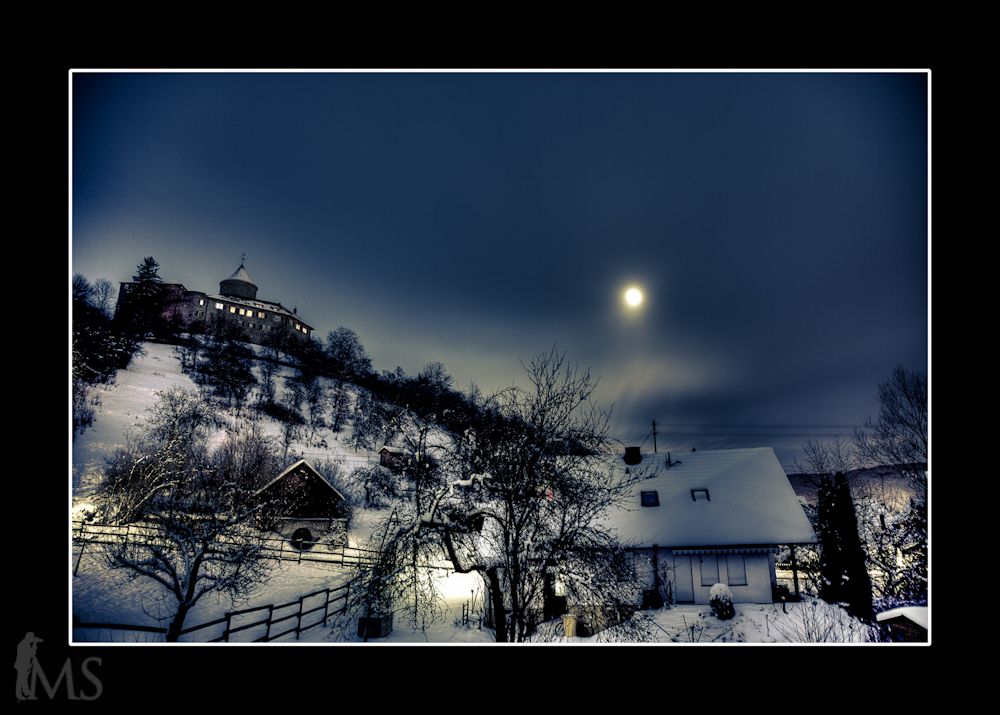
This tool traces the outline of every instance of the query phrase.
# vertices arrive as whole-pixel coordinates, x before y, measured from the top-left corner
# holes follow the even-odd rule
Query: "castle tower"
[[[224,296],[231,296],[248,300],[256,300],[257,287],[250,279],[242,263],[240,267],[228,278],[220,282],[220,294]]]

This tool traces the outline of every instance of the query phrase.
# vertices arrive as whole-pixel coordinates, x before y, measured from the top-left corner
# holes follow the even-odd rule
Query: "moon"
[[[625,299],[630,305],[635,306],[639,304],[642,300],[642,295],[638,289],[632,288],[627,291],[625,295]]]

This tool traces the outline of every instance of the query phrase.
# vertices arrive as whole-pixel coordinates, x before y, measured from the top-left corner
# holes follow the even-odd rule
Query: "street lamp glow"
[[[635,306],[639,304],[642,299],[642,295],[638,289],[632,288],[627,291],[625,295],[625,299],[630,305]]]

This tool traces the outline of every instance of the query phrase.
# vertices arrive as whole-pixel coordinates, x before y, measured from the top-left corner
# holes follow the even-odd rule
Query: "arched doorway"
[[[291,539],[291,545],[298,550],[307,550],[311,548],[313,544],[313,539],[310,530],[304,527],[300,527],[293,532]]]

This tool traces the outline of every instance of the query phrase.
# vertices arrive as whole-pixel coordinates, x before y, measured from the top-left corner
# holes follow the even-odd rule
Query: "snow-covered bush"
[[[392,471],[380,465],[373,464],[360,467],[353,472],[353,478],[360,488],[364,490],[366,506],[377,508],[387,507],[391,502],[399,496],[399,480]]]
[[[717,583],[711,587],[709,602],[713,615],[720,620],[727,620],[733,618],[735,614],[735,609],[733,603],[733,598],[731,592],[725,584]]]
[[[773,627],[782,635],[785,642],[804,643],[826,642],[843,643],[869,642],[878,640],[877,630],[858,619],[853,617],[845,610],[837,605],[829,604],[819,599],[789,605],[789,611],[787,617],[772,622]]]

